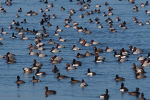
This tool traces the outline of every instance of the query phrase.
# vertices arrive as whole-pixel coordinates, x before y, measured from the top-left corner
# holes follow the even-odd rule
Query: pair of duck
[[[20,80],[20,76],[17,76],[17,80],[16,83],[18,84],[22,84],[26,82],[22,80]],[[33,75],[31,83],[32,82],[40,82],[40,80],[39,79],[35,79],[35,75],[34,77]]]

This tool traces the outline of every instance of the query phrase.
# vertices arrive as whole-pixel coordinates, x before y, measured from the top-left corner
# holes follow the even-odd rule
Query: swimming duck
[[[144,74],[136,73],[136,79],[146,78],[146,76]]]
[[[101,24],[97,27],[99,28],[103,28],[102,24]]]
[[[100,95],[100,98],[103,99],[108,100],[109,99],[108,90],[107,88],[106,90],[106,94],[104,94]]]
[[[124,88],[124,83],[121,83],[121,87],[120,90],[121,92],[125,92],[129,90],[125,87]]]
[[[84,33],[88,34],[89,33],[93,33],[90,31],[86,29],[88,28],[85,28],[84,31]]]
[[[45,8],[45,11],[51,11],[47,8]]]
[[[141,98],[138,100],[146,100],[146,98],[144,98],[144,94],[142,92],[141,94]]]
[[[122,20],[118,17],[116,19],[117,22]]]
[[[56,49],[53,47],[52,46],[51,52],[54,53],[60,52],[60,50]]]
[[[2,27],[1,29],[1,34],[6,34],[7,32],[6,33]]]
[[[96,52],[95,57],[95,61],[96,63],[101,62],[103,62],[105,59],[105,57],[99,56]]]
[[[17,13],[15,17],[18,18],[20,17]]]
[[[108,14],[109,16],[113,15],[113,14],[110,10]]]
[[[39,44],[39,48],[37,50],[41,51],[46,49],[44,48],[40,45]]]
[[[59,42],[56,47],[56,48],[60,49],[58,48],[65,48],[65,46],[61,45],[59,45]]]
[[[96,73],[95,72],[91,72],[89,68],[88,69],[87,73],[88,71],[87,75],[90,76],[96,75]]]
[[[33,75],[31,83],[32,82],[40,82],[40,80],[39,79],[35,79],[35,75],[34,77]]]
[[[54,13],[52,18],[55,19],[56,17],[56,15]],[[62,31],[62,30],[61,29],[61,31]]]
[[[0,41],[6,40],[5,39],[0,37]]]
[[[130,92],[128,92],[130,96],[131,95],[136,95],[136,96],[140,95],[139,88],[137,86],[136,91]]]
[[[49,23],[51,22],[47,22],[47,25],[45,26],[51,26],[53,25]]]
[[[76,57],[79,58],[85,57],[85,54],[83,54],[77,53]]]
[[[28,40],[29,38],[24,36],[23,34],[22,36],[22,40]]]
[[[94,50],[95,53],[99,53],[103,52],[103,49],[97,48],[95,45]]]
[[[56,66],[55,64],[54,67],[52,70],[52,72],[56,73],[57,72],[59,71]]]
[[[48,7],[54,7],[53,3],[50,3],[52,4],[45,6]]]
[[[117,74],[116,75],[115,81],[118,81],[116,82],[120,81],[124,81],[126,79],[122,77],[118,77],[120,76]]]
[[[33,66],[35,66],[42,67],[42,63],[37,63],[36,59],[34,59],[33,63],[34,61]]]
[[[11,25],[7,28],[12,29],[14,27]]]
[[[143,68],[143,66],[137,67],[135,63],[133,63],[133,70],[135,71],[136,75],[137,73],[142,74],[146,73]]]
[[[70,78],[68,76],[60,75],[60,73],[57,73],[57,79],[59,79]]]
[[[144,56],[143,58],[141,54],[140,57],[137,58],[137,60],[144,60],[145,58]]]
[[[25,67],[27,68],[23,68],[24,73],[26,74],[30,74],[34,72],[32,69],[32,68]]]
[[[74,78],[72,76],[71,79],[70,83],[82,83],[78,80],[74,80]]]
[[[103,17],[106,17],[107,15],[104,11],[103,13]]]
[[[47,55],[43,54],[40,52],[39,51],[38,57],[47,57]]]
[[[93,44],[86,42],[84,39],[82,45],[85,46],[91,46]]]
[[[54,40],[53,42],[51,38],[48,43],[49,44],[55,44]]]
[[[18,12],[22,12],[22,8],[20,7],[18,11]]]
[[[65,10],[66,9],[62,6],[61,5],[61,10]]]
[[[88,86],[88,83],[87,85],[83,79],[82,78],[82,83],[79,85],[82,87]]]
[[[20,81],[20,76],[17,76],[17,79],[16,83],[19,84],[25,83],[25,81],[21,80]]]
[[[33,52],[31,49],[29,55],[38,55],[38,53],[37,52]]]
[[[87,51],[86,50],[85,56],[89,56],[94,55],[94,54]]]
[[[78,50],[82,50],[80,48],[75,46],[74,44],[72,50],[74,51]]]
[[[69,70],[76,69],[76,67],[74,66],[70,66],[69,62],[68,64],[67,62],[66,67],[67,65],[66,69]]]
[[[48,87],[46,85],[45,90],[46,88],[45,95],[52,94],[56,94],[56,91],[54,90],[48,90]]]
[[[84,18],[84,15],[82,14],[78,17],[80,18]]]
[[[97,3],[95,6],[96,7],[100,7],[102,6]]]
[[[39,72],[39,69],[37,69],[37,72],[34,74],[37,76],[47,75],[46,74],[45,72]]]
[[[111,49],[107,46],[105,51],[107,52],[111,52],[115,50]]]
[[[67,40],[60,37],[59,38],[60,43],[61,42],[65,42]]]
[[[74,59],[73,58],[72,65],[73,66],[81,66],[82,64],[82,62],[81,61],[77,61]]]
[[[44,12],[42,8],[41,8],[39,12],[41,13]]]
[[[29,46],[29,49],[37,49],[37,47],[33,47],[33,45],[31,43]]]

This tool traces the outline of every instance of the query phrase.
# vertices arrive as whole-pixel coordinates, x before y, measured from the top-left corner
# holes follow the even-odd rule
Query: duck
[[[24,73],[26,74],[30,74],[34,72],[32,69],[33,68],[24,67],[26,68],[23,68]]]
[[[108,90],[107,88],[106,90],[106,94],[104,94],[100,95],[100,98],[103,99],[108,100],[109,99]]]
[[[102,53],[103,51],[103,49],[97,48],[95,45],[94,50],[94,52],[97,53]]]
[[[51,50],[52,53],[57,53],[61,51],[57,49],[56,50],[53,46]]]
[[[38,55],[38,53],[37,52],[33,52],[31,49],[29,55]]]
[[[47,57],[47,55],[43,54],[40,52],[39,51],[38,57]]]
[[[73,83],[71,84],[76,83],[82,83],[78,80],[74,80],[74,78],[72,76],[71,79],[70,83]]]
[[[120,50],[120,53],[123,55],[128,55],[129,54],[128,51],[123,48]]]
[[[105,57],[99,56],[96,52],[95,57],[95,61],[96,63],[101,62],[103,62],[105,59]]]
[[[61,42],[65,42],[67,40],[60,37],[59,38],[60,43]]]
[[[37,47],[33,47],[33,45],[31,43],[29,46],[29,49],[37,49]]]
[[[50,3],[52,4],[45,6],[48,7],[54,7],[53,3]]]
[[[66,23],[64,27],[67,28],[71,27],[71,26],[67,24]]]
[[[46,49],[44,48],[40,45],[39,44],[39,48],[37,50],[41,51]]]
[[[97,3],[95,6],[96,7],[100,7],[102,6]]]
[[[11,25],[7,28],[12,29],[13,29],[13,26]]]
[[[41,8],[39,12],[41,13],[44,12],[42,8]]]
[[[82,50],[80,48],[75,46],[74,44],[72,50],[74,51],[78,50]]]
[[[22,12],[22,8],[20,7],[18,11],[18,12]]]
[[[68,64],[67,62],[66,67],[67,65],[66,69],[69,70],[76,69],[76,67],[74,66],[70,66],[69,62]]]
[[[0,41],[6,40],[4,38],[0,37]]]
[[[59,73],[57,73],[57,79],[61,79],[68,78],[70,77],[62,75]]]
[[[117,22],[122,20],[118,17],[116,19]]]
[[[65,10],[66,9],[62,6],[61,5],[61,10]]]
[[[139,26],[145,25],[141,22],[139,22]]]
[[[48,87],[46,85],[45,90],[46,88],[45,95],[52,94],[56,94],[56,91],[54,90],[48,90]]]
[[[115,50],[111,49],[107,46],[105,50],[107,52],[111,52]]]
[[[120,62],[124,62],[129,60],[126,59],[121,58],[121,56],[120,56],[119,55],[118,60]]]
[[[45,11],[51,11],[47,8],[45,8]]]
[[[113,15],[113,14],[110,10],[108,13],[109,16]]]
[[[145,58],[144,56],[143,58],[141,54],[140,57],[137,58],[137,60],[144,60]]]
[[[16,83],[19,84],[25,83],[25,81],[21,80],[20,81],[20,76],[17,76],[17,79]]]
[[[104,11],[103,13],[103,17],[106,17],[107,15]]]
[[[128,92],[130,96],[131,95],[136,95],[136,96],[140,95],[139,88],[137,86],[136,91],[130,92]]]
[[[27,28],[26,31],[27,32],[33,32]]]
[[[87,42],[84,40],[82,44],[84,46],[91,46],[92,44]]]
[[[1,29],[1,34],[7,34],[7,31],[6,33],[2,27]]]
[[[45,26],[51,26],[53,25],[49,23],[51,22],[47,22],[47,25]]]
[[[57,72],[59,71],[56,65],[54,65],[54,69],[53,67],[52,72],[56,73]]]
[[[24,33],[19,30],[18,33],[18,35],[23,35]]]
[[[58,34],[55,30],[54,36],[60,36],[60,34]]]
[[[119,76],[117,73],[116,76],[115,80],[116,82],[120,81],[124,81],[125,79],[126,78],[120,77]]]
[[[56,47],[56,48],[60,49],[58,48],[65,48],[65,46],[61,45],[58,43]]]
[[[102,24],[101,24],[97,27],[99,28],[103,28]]]
[[[18,18],[20,17],[17,13],[15,17]]]
[[[143,68],[143,66],[137,67],[135,63],[131,64],[133,65],[133,70],[135,71],[136,75],[137,73],[142,74],[146,73]]]
[[[36,59],[34,59],[33,64],[33,66],[42,67],[42,63],[37,63]]]
[[[94,55],[94,54],[87,51],[86,50],[85,56],[89,56]]]
[[[14,59],[16,58],[7,57],[6,55],[6,58],[7,64],[15,63],[17,62],[10,59]]]
[[[90,76],[96,75],[96,73],[95,72],[91,72],[89,68],[88,69],[87,73],[88,71],[87,75]]]
[[[89,30],[87,30],[87,28],[84,28],[83,32],[86,34],[93,33]]]
[[[42,82],[38,79],[35,79],[35,75],[34,77],[33,75],[31,83],[32,82]]]
[[[38,71],[34,74],[37,76],[47,75],[46,74],[45,72],[39,72],[39,69],[35,70]]]
[[[87,57],[84,55],[86,54],[83,54],[77,53],[76,57],[79,58]]]
[[[123,92],[127,92],[128,90],[125,86],[124,88],[124,83],[121,83],[121,86],[120,91]]]
[[[84,18],[84,15],[82,14],[78,17],[80,18]]]
[[[133,50],[133,54],[139,54],[144,50],[142,50],[138,48],[134,47]]]
[[[141,98],[138,100],[146,100],[146,98],[144,98],[144,94],[142,92],[141,94]]]
[[[73,59],[72,64],[72,66],[77,66],[75,67],[80,66],[82,65],[82,62],[80,61],[76,61],[76,59]]]
[[[24,36],[26,35],[22,35],[22,40],[28,40],[30,38],[26,37]]]
[[[144,74],[136,73],[136,79],[146,78],[146,76]]]
[[[78,33],[83,32],[83,29],[78,27],[77,28]]]
[[[92,38],[91,43],[92,44],[96,45],[97,44],[101,44],[99,42],[95,42]]]
[[[89,85],[85,83],[84,79],[82,79],[82,83],[79,85],[82,87],[88,86]]]
[[[53,42],[51,38],[48,43],[49,44],[55,44],[54,40]]]
[[[54,13],[52,18],[55,19],[56,17],[56,15]],[[61,31],[62,31],[62,30],[61,29]]]

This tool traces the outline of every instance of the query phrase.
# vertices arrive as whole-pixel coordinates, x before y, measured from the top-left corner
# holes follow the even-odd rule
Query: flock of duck
[[[62,79],[69,78],[71,79],[70,83],[72,84],[79,83],[81,87],[85,87],[89,85],[82,78],[82,81],[78,80],[75,80],[74,77],[67,76],[65,75],[61,75],[59,70],[56,65],[60,63],[65,59],[56,55],[62,50],[66,48],[66,46],[60,44],[63,42],[64,44],[64,42],[68,43],[66,38],[62,38],[61,32],[63,32],[63,29],[59,28],[60,24],[56,26],[56,31],[53,32],[55,37],[57,38],[59,43],[56,43],[58,42],[52,40],[52,38],[49,39],[46,44],[42,41],[50,37],[48,32],[47,32],[52,25],[50,19],[54,19],[57,20],[57,15],[53,14],[51,18],[49,11],[56,5],[54,1],[54,3],[50,3],[50,1],[46,0],[40,0],[41,5],[42,4],[46,6],[45,10],[42,9],[44,8],[39,9],[38,13],[34,11],[30,10],[31,11],[25,12],[27,17],[28,16],[42,16],[37,13],[43,14],[39,23],[36,23],[40,26],[42,26],[42,32],[41,29],[36,29],[29,30],[29,28],[25,29],[24,29],[22,24],[28,24],[28,23],[25,18],[22,22],[16,21],[12,18],[12,22],[10,22],[10,26],[8,26],[9,29],[13,31],[12,34],[11,39],[12,37],[15,41],[15,38],[20,38],[25,41],[30,40],[31,40],[30,37],[25,37],[29,34],[34,34],[35,38],[33,39],[33,43],[29,44],[29,55],[31,56],[46,57],[50,55],[46,54],[43,54],[41,51],[46,50],[45,45],[49,45],[51,46],[51,50],[52,56],[50,57],[51,63],[54,67],[52,71],[53,73],[57,73],[57,79]],[[94,58],[94,62],[96,63],[100,63],[105,61],[106,57],[101,56],[99,55],[105,52],[107,52],[114,53],[114,57],[118,59],[118,62],[122,63],[128,61],[128,57],[133,54],[133,55],[140,54],[144,51],[143,50],[136,47],[131,46],[129,47],[130,51],[123,48],[120,48],[119,54],[115,49],[110,48],[107,46],[105,50],[98,47],[100,43],[91,38],[91,42],[87,42],[86,40],[79,37],[79,42],[75,44],[77,45],[73,45],[70,48],[72,51],[77,52],[76,58],[82,58],[89,59],[86,57],[91,56]],[[88,15],[97,14],[101,13],[100,8],[100,7],[105,6],[109,6],[107,10],[108,11],[108,15],[104,11],[102,16],[104,17],[104,18],[108,16],[105,21],[108,23],[109,28],[110,32],[117,32],[115,28],[113,28],[113,21],[111,18],[112,14],[114,8],[110,7],[112,5],[108,3],[110,2],[105,2],[105,4],[98,5],[100,4],[100,2],[95,5],[96,9],[89,12],[88,13],[88,8],[90,8],[90,3],[95,1],[88,0],[84,1],[85,0],[69,0],[69,2],[77,2],[77,5],[80,5],[79,11],[82,12],[82,11],[86,11],[85,15],[83,14],[82,14],[78,17],[81,19]],[[63,26],[67,29],[72,28],[79,33],[78,34],[82,33],[89,34],[94,34],[89,30],[85,27],[84,29],[81,25],[79,28],[79,23],[72,19],[72,16],[78,12],[73,9],[72,7],[69,11],[68,18],[62,22],[66,24]],[[27,74],[32,74],[36,71],[35,75],[33,75],[31,82],[41,82],[41,80],[40,79],[36,79],[35,76],[38,78],[39,77],[47,74],[49,72],[41,72],[40,69],[42,69],[43,64],[37,62],[35,58],[32,65],[34,66],[23,68],[24,73]],[[145,66],[149,66],[150,64],[148,58],[150,58],[150,53],[147,52],[148,54],[147,58],[141,56],[137,59],[141,62],[141,66],[137,67],[135,63],[133,63],[133,70],[135,71],[135,75],[137,79],[146,78],[144,68]],[[81,68],[77,66],[84,66],[84,64],[80,61],[79,61],[74,58],[71,64],[67,63],[66,67],[67,71]],[[18,56],[9,52],[11,52],[12,51],[8,52],[7,52],[6,56],[4,56],[0,55],[0,58],[5,58],[8,64],[17,63],[15,56]],[[6,0],[5,2],[1,2],[0,5],[1,3],[0,11],[5,14],[7,15],[7,11],[2,6],[6,4],[8,6],[13,6],[13,1],[11,0]],[[52,94],[56,94],[57,92],[58,91],[52,90],[48,90],[48,86],[45,86],[45,95]],[[93,52],[86,51],[84,54],[78,52],[84,49],[84,48],[90,46],[93,47]],[[131,92],[127,92],[129,93],[129,95],[134,95],[138,97],[140,94],[138,86],[135,91]],[[125,78],[121,77],[120,77],[117,73],[115,78],[114,76],[114,80],[117,82],[122,81],[125,81]],[[106,89],[106,93],[99,96],[102,99],[109,99],[108,89]],[[97,75],[97,73],[91,71],[89,67],[87,70],[87,76],[90,76]],[[100,20],[97,16],[94,20],[95,20],[95,24],[99,24],[98,28],[103,28],[102,24],[100,24]],[[121,84],[120,92],[126,92],[129,90],[125,87],[123,82]],[[126,26],[126,21],[121,22],[118,26],[123,28],[121,29],[128,29]],[[20,76],[18,74],[16,83],[21,84],[26,83],[25,81],[21,80],[20,81]],[[5,31],[6,27],[2,27],[1,29],[1,33],[2,35],[9,34],[9,33]],[[141,22],[138,22],[138,20],[135,16],[134,19],[133,17],[134,23],[139,23],[140,26],[145,25]],[[149,4],[147,0],[146,2],[141,4],[141,7],[148,6]],[[133,11],[136,12],[138,11],[138,6],[134,5],[133,7]],[[146,100],[144,97],[144,93],[141,93],[141,98],[138,100]],[[22,8],[21,7],[18,9],[18,13],[24,13]],[[135,0],[128,0],[131,4],[135,4]],[[65,9],[62,5],[60,9],[60,10],[64,11],[68,9]],[[88,22],[90,23],[94,23],[94,21],[90,18]],[[15,18],[19,18],[22,17],[18,14],[16,14]],[[121,20],[118,16],[115,21],[119,22]],[[0,41],[6,41],[5,40],[5,38],[0,37]],[[150,19],[144,24],[149,25],[150,23]],[[146,14],[150,14],[150,11],[145,10]],[[4,45],[2,44],[4,43],[0,42],[0,45]],[[35,52],[36,49],[39,52]],[[53,46],[56,45],[56,48]],[[21,26],[21,28],[18,27]],[[118,0],[121,1],[123,0]],[[111,94],[110,97],[111,99]]]

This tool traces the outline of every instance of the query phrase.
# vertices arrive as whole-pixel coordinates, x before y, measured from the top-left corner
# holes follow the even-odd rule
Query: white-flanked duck
[[[109,99],[108,90],[107,88],[106,90],[106,94],[104,94],[100,95],[100,98],[103,99],[108,100]]]
[[[89,68],[88,69],[87,73],[88,71],[87,75],[90,76],[96,75],[96,73],[95,72],[91,72]]]
[[[82,83],[79,85],[82,87],[88,86],[88,83],[87,85],[83,79],[82,78]]]

